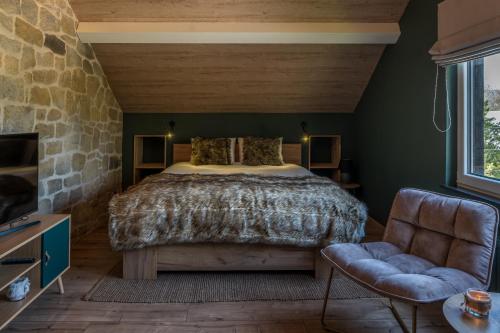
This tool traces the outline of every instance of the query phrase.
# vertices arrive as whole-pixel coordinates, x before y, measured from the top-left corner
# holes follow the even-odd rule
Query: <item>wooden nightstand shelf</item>
[[[0,329],[2,329],[30,304],[36,299],[50,286],[57,280],[60,293],[64,293],[62,274],[70,268],[70,232],[71,226],[70,215],[62,214],[53,215],[30,215],[29,220],[34,221],[40,219],[40,223],[22,230],[0,237],[0,259],[13,258],[35,258],[35,263],[14,265],[0,265]],[[25,299],[15,302],[11,302],[6,298],[5,293],[10,284],[19,278],[27,275],[31,283],[30,290]]]
[[[340,171],[339,167],[341,158],[341,135],[311,135],[309,138],[309,170],[319,175],[327,176],[338,182],[340,181]]]
[[[134,185],[147,176],[158,173],[164,170],[167,166],[166,158],[167,138],[165,135],[134,135],[134,166],[133,175]]]

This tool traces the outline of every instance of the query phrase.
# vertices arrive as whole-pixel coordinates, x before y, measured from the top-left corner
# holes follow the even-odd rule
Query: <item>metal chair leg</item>
[[[409,329],[408,328],[402,319],[392,301],[392,299],[389,299],[390,304],[389,307],[394,316],[404,333],[410,333]],[[412,333],[416,333],[417,327],[417,305],[413,305],[412,308]]]
[[[338,333],[343,333],[341,332],[327,327],[325,321],[325,317],[328,300],[332,282],[334,269],[333,270],[333,266],[330,271],[327,286],[325,295],[323,305],[321,320],[321,324],[323,329],[329,332]]]
[[[417,305],[413,305],[412,312],[412,333],[416,333],[417,329]]]

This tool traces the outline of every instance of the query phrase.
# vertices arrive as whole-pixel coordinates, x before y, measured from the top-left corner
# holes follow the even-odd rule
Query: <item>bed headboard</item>
[[[285,163],[290,163],[300,165],[302,165],[302,144],[282,144],[282,150],[283,158]],[[191,144],[173,144],[173,163],[185,162],[189,162],[191,157]],[[238,145],[236,143],[235,152],[236,156],[238,156],[237,152],[239,151]]]

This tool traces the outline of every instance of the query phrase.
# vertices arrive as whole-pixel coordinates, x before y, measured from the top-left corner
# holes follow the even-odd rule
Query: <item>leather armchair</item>
[[[332,266],[321,320],[323,325],[333,271],[335,269],[363,286],[389,298],[390,308],[404,331],[409,332],[391,301],[397,300],[411,304],[413,309],[412,333],[417,331],[417,305],[442,301],[455,294],[464,292],[469,288],[487,289],[490,283],[499,219],[499,215],[497,209],[487,204],[415,189],[403,189],[398,192],[392,206],[382,242],[354,244],[337,244],[329,246],[321,251],[323,258]]]

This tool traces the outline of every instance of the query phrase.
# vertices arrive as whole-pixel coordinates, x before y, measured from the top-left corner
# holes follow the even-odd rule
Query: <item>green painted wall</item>
[[[394,196],[401,187],[413,187],[480,200],[478,197],[473,197],[446,189],[442,185],[456,186],[456,147],[457,73],[456,66],[449,67],[446,72],[441,68],[438,95],[437,121],[441,128],[445,127],[445,103],[446,99],[445,78],[448,83],[448,100],[450,105],[452,126],[447,133],[440,133],[434,127],[432,120],[436,66],[432,61],[428,51],[437,38],[437,4],[441,1],[431,0],[411,0],[405,13],[400,22],[402,34],[397,44],[387,47],[355,112],[355,130],[356,134],[355,155],[359,179],[362,186],[361,199],[367,203],[370,215],[385,224]],[[500,261],[498,257],[500,250],[497,244],[497,257],[494,263],[494,269],[491,290],[500,290]]]
[[[369,208],[371,216],[381,222],[385,222],[394,196],[401,187],[416,187],[442,192],[440,185],[445,182],[446,158],[446,134],[439,133],[433,126],[432,119],[435,74],[436,66],[432,61],[428,51],[436,40],[437,6],[438,1],[430,0],[412,0],[400,22],[402,34],[397,44],[387,47],[355,112],[356,146],[356,162],[360,181],[363,187],[362,196]],[[444,89],[439,89],[439,124],[443,124]],[[443,79],[439,85],[444,86]]]
[[[210,137],[257,136],[283,136],[285,143],[299,143],[302,135],[300,124],[304,120],[308,124],[307,129],[310,134],[342,134],[342,152],[344,158],[354,157],[354,114],[348,114],[124,114],[123,125],[123,183],[125,188],[132,183],[133,151],[133,136],[137,134],[164,134],[168,128],[168,123],[172,120],[176,122],[174,143],[189,143],[191,137],[198,136]],[[307,146],[304,144],[303,155],[304,166],[307,162]],[[166,154],[171,158],[171,150],[169,149]]]

